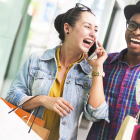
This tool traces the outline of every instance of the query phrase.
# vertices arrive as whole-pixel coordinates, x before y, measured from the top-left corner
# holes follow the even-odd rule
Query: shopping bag
[[[35,124],[33,124],[32,129],[32,130],[40,136],[43,140],[47,140],[49,136],[50,131],[45,128],[42,128],[42,127]],[[29,122],[28,125],[30,128],[32,124],[32,122]],[[23,119],[22,119],[26,124],[27,122],[27,120]]]
[[[116,137],[115,140],[133,140],[131,139],[132,137],[133,131],[135,126],[138,126],[137,121],[137,119],[131,116],[127,115],[124,120],[122,124]]]
[[[28,120],[30,116],[30,113],[27,112],[19,108],[14,112],[21,118],[25,118],[23,119]],[[43,127],[43,126],[45,122],[45,121],[36,117],[34,123],[35,124],[39,125],[39,126]],[[0,99],[1,99],[11,108],[15,108],[17,107],[12,104],[6,101],[5,99],[1,98]],[[33,114],[30,119],[30,123],[31,121],[32,123],[35,116]]]
[[[17,140],[43,140],[47,140],[48,134],[49,136],[49,131],[46,129],[39,126],[35,124],[33,124],[32,129],[29,134],[30,127],[32,123],[30,121],[28,125],[14,112],[9,113],[11,114],[7,113],[12,110],[11,109],[1,98],[0,101],[0,140],[8,140],[12,139]],[[44,132],[43,134],[46,136],[40,135],[39,137],[38,133],[39,132],[35,133],[35,129],[41,132],[41,133]]]
[[[135,125],[133,131],[132,137],[131,140],[140,140],[140,125]]]

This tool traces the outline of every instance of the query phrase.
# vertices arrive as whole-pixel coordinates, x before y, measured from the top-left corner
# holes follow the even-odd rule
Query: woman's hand
[[[93,68],[96,67],[103,67],[103,64],[104,62],[107,58],[108,57],[106,51],[105,50],[99,42],[98,40],[97,42],[99,46],[99,47],[96,48],[95,52],[97,52],[97,59],[88,60],[88,54],[85,54],[85,57],[87,61]]]
[[[50,110],[52,110],[56,112],[56,113],[62,117],[63,117],[64,114],[66,117],[68,112],[70,115],[70,108],[73,112],[74,110],[74,109],[70,103],[61,97],[54,97],[44,96],[44,98],[42,98],[43,104],[42,105],[46,108]]]

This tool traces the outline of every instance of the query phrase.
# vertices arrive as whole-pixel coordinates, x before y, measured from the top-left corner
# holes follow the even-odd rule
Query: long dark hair
[[[59,34],[59,38],[61,39],[61,43],[63,43],[65,39],[64,28],[64,24],[67,23],[72,27],[74,27],[75,23],[80,19],[81,15],[82,12],[86,12],[79,9],[80,8],[75,8],[75,9],[73,8],[71,9],[69,9],[66,13],[60,14],[57,16],[54,22],[54,25]],[[71,12],[72,10],[73,10],[72,14]],[[69,17],[67,20],[68,15]],[[89,10],[88,12],[90,12]],[[71,13],[71,15],[69,14]]]

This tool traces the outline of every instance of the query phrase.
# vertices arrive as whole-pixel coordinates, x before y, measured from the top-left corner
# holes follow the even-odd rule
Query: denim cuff
[[[109,110],[107,102],[105,101],[97,108],[96,109],[94,108],[89,104],[88,103],[89,96],[87,93],[84,103],[84,114],[87,119],[91,121],[96,122],[102,119],[104,119],[109,123],[110,122],[109,119]]]
[[[9,91],[7,98],[6,96],[6,100],[16,106],[17,106],[23,103],[24,101],[25,103],[25,99],[29,98],[27,97],[32,97],[30,96],[29,96],[25,93],[28,93],[28,89],[17,89],[12,92],[14,93],[10,93]]]

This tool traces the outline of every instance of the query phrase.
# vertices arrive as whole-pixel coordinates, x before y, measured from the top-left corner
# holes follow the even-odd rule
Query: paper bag
[[[42,140],[42,139],[38,134],[33,131],[34,128],[34,131],[36,127],[37,130],[41,130],[43,133],[43,128],[44,130],[46,129],[39,126],[35,124],[34,124],[32,129],[29,134],[28,132],[30,128],[15,112],[11,112],[9,115],[8,112],[12,110],[11,109],[7,104],[6,105],[4,101],[0,99],[0,140],[11,140],[9,139],[16,140]],[[50,131],[46,131],[48,132],[48,135],[46,135],[45,136],[44,140],[47,140],[47,136],[48,138],[49,132]],[[40,129],[37,128],[40,127]]]
[[[128,114],[125,118],[125,119],[122,124],[118,133],[115,139],[116,140],[131,140],[131,139],[133,132],[134,126],[137,125],[136,120],[137,119],[130,116]]]
[[[32,130],[40,136],[43,140],[47,140],[49,135],[50,131],[45,128],[42,128],[42,127],[35,124],[33,124],[32,129]],[[32,123],[33,122],[29,122],[28,125],[30,127]],[[22,119],[26,124],[27,120],[23,119]]]
[[[27,112],[19,108],[14,112],[21,118],[25,118],[24,119],[27,120],[29,119],[30,113]],[[35,122],[34,120],[34,124],[36,124],[42,127],[43,127],[43,124],[44,126],[45,121],[36,117]],[[8,102],[2,98],[0,98],[1,99],[11,108],[15,108],[17,107],[12,104]],[[35,116],[32,115],[30,119],[30,120],[32,123]],[[26,116],[27,117],[25,117],[25,116]]]

